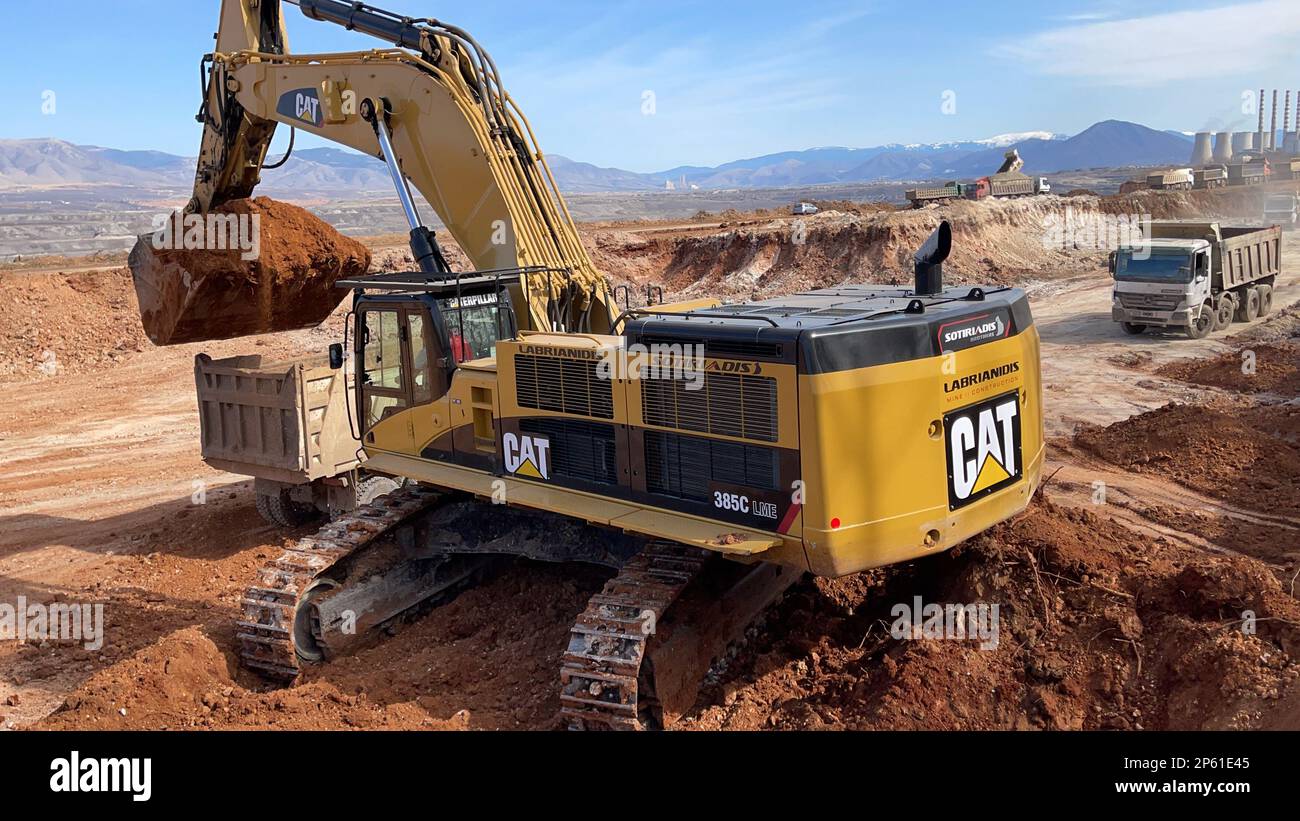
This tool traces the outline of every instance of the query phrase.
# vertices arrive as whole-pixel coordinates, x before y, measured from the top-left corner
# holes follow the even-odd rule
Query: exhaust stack
[[[915,279],[914,292],[916,296],[932,296],[941,293],[943,289],[942,264],[950,254],[952,243],[951,223],[944,219],[917,252],[914,257],[914,265]]]

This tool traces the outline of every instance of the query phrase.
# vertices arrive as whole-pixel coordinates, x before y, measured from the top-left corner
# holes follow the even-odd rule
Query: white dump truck
[[[1281,228],[1273,226],[1263,228],[1223,226],[1216,222],[1179,222],[1151,222],[1149,236],[1139,244],[1121,247],[1111,255],[1111,271],[1115,282],[1111,316],[1128,334],[1141,334],[1150,329],[1178,329],[1197,340],[1236,321],[1248,322],[1271,311],[1273,286],[1280,271]]]

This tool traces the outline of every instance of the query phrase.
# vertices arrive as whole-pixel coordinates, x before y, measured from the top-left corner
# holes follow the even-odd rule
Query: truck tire
[[[290,500],[287,491],[282,490],[275,494],[261,493],[256,494],[256,507],[262,518],[271,524],[291,528],[299,527],[315,519],[319,514],[315,507]]]
[[[403,485],[403,481],[383,476],[372,476],[363,480],[357,485],[356,496],[357,507],[370,503],[383,496],[396,490]]]
[[[1186,330],[1188,337],[1192,339],[1202,339],[1208,336],[1216,324],[1216,313],[1211,303],[1207,301],[1201,307],[1197,315],[1191,319]]]
[[[1235,319],[1240,322],[1247,323],[1255,320],[1259,316],[1260,298],[1258,289],[1249,286],[1241,289]]]
[[[1266,285],[1261,285],[1256,289],[1259,296],[1258,316],[1261,317],[1267,316],[1272,310],[1273,292],[1273,287]]]
[[[1216,320],[1212,331],[1219,331],[1225,329],[1231,325],[1235,312],[1236,307],[1234,302],[1231,297],[1225,294],[1220,298],[1216,315]]]
[[[1147,327],[1146,325],[1126,322],[1121,322],[1121,327],[1126,334],[1133,335],[1141,335],[1146,331]]]

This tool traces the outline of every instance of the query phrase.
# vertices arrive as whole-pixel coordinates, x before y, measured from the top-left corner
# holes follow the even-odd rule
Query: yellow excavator
[[[349,146],[386,163],[410,226],[417,271],[361,275],[336,284],[351,291],[350,339],[331,347],[331,365],[349,370],[354,420],[368,470],[407,480],[399,490],[335,520],[270,561],[245,595],[237,639],[243,665],[284,682],[492,573],[502,556],[604,565],[616,573],[576,621],[558,671],[562,725],[579,729],[666,728],[692,708],[706,673],[750,624],[802,575],[840,576],[940,552],[1024,510],[1039,482],[1044,454],[1038,337],[1024,292],[1011,288],[943,287],[942,269],[953,235],[944,222],[916,254],[914,287],[848,285],[740,305],[708,301],[620,309],[606,278],[594,269],[524,116],[504,89],[496,63],[466,32],[440,21],[395,15],[358,2],[293,1],[305,16],[378,38],[392,47],[352,54],[289,54],[279,0],[223,0],[216,50],[205,58],[204,137],[190,213],[205,213],[254,191],[277,123]],[[417,210],[411,188],[421,193],[475,267],[453,272]],[[263,311],[265,331],[281,329],[274,311],[231,299],[224,312]],[[143,282],[141,288],[183,293],[192,282]]]

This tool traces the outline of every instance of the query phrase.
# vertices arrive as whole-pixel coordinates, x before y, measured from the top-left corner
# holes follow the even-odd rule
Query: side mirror
[[[344,349],[342,343],[333,343],[328,347],[329,363],[331,369],[338,370],[342,368],[344,364]]]

